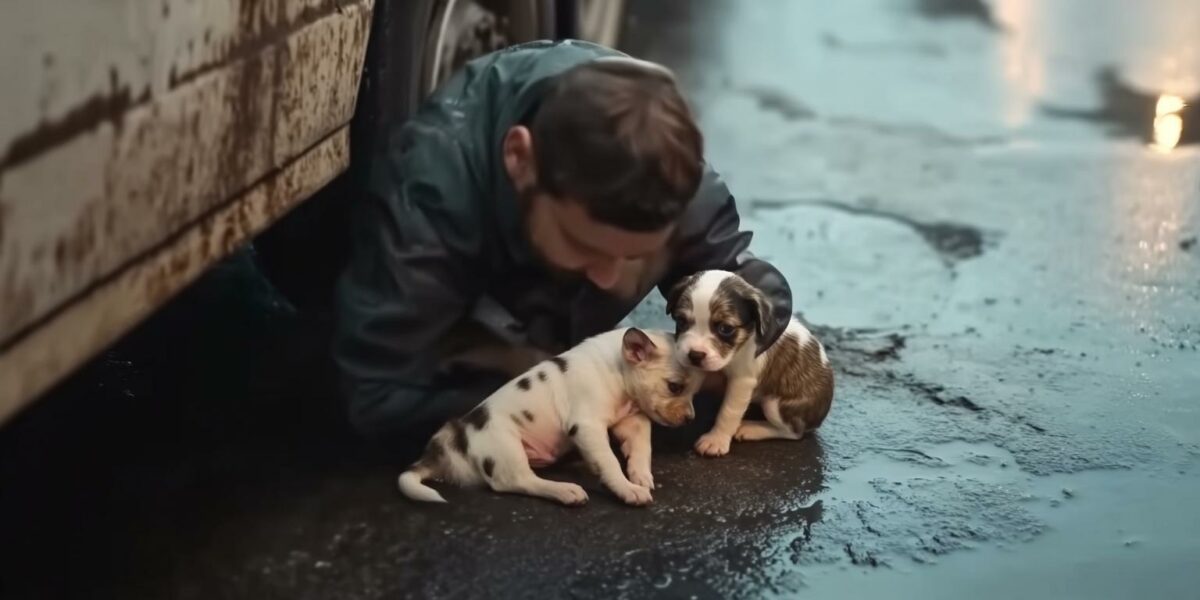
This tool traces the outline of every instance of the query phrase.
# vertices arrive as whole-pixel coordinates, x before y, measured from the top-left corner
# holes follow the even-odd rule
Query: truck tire
[[[334,284],[349,255],[349,210],[368,175],[369,161],[391,126],[408,118],[447,75],[468,60],[501,47],[530,40],[566,37],[571,31],[559,36],[556,4],[576,0],[386,0],[377,0],[351,130],[351,164],[348,170],[253,241],[259,265],[267,278],[295,307],[303,311],[327,312],[331,307]]]

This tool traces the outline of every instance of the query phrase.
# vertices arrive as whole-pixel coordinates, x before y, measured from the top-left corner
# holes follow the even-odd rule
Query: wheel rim
[[[623,11],[624,0],[579,0],[578,18],[580,36],[585,39],[611,47],[616,45],[619,34],[620,22]]]
[[[433,41],[433,57],[426,70],[426,78],[427,86],[422,95],[426,95],[434,90],[440,82],[446,52],[447,36],[449,24],[458,0],[448,0],[441,4],[441,9],[436,13],[435,20],[437,31]]]
[[[424,56],[428,57],[423,67],[421,97],[427,96],[469,60],[517,42],[528,41],[512,33],[531,29],[536,32],[536,11],[531,10],[528,0],[513,0],[503,5],[509,14],[497,14],[473,0],[442,0],[435,8],[430,30],[435,34],[429,38]],[[516,20],[535,19],[532,23],[511,22],[510,15],[519,15]]]

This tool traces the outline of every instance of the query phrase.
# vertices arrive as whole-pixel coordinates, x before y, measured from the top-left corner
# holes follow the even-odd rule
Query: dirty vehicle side
[[[453,69],[472,57],[505,45],[538,38],[572,36],[612,43],[623,3],[580,0],[210,0],[122,0],[98,4],[51,0],[16,0],[6,5],[0,24],[0,174],[0,424],[159,307],[213,264],[304,201],[338,204],[330,184],[347,179],[352,157],[369,153],[380,130],[394,119],[401,119]]]

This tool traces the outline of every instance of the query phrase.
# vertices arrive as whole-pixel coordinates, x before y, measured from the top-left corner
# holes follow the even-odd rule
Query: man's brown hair
[[[539,187],[557,197],[568,197],[582,202],[593,219],[630,231],[656,231],[672,223],[685,209],[698,188],[703,169],[703,139],[670,71],[652,64],[629,60],[599,60],[576,66],[556,78],[533,118],[531,128]]]

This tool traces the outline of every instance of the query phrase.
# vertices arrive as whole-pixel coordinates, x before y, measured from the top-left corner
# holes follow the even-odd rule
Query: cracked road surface
[[[449,489],[447,506],[416,506],[400,499],[392,486],[400,464],[365,459],[342,430],[313,369],[288,361],[319,345],[288,332],[293,317],[214,301],[251,285],[219,270],[110,356],[100,360],[6,432],[6,469],[3,523],[34,542],[3,562],[12,589],[23,593],[47,581],[76,596],[211,598],[592,597],[786,597],[1057,598],[1196,597],[1200,577],[1200,231],[1200,48],[1195,39],[1200,6],[1187,0],[1026,2],[1013,0],[699,1],[632,1],[624,48],[677,69],[700,114],[710,158],[737,195],[757,253],[773,260],[790,279],[800,314],[825,340],[839,377],[834,409],[819,434],[800,443],[736,444],[728,457],[706,461],[687,452],[697,430],[655,432],[655,505],[645,510],[622,507],[575,463],[557,466],[553,476],[580,482],[593,496],[589,507],[575,511],[524,498]],[[666,325],[660,298],[651,298],[630,317],[640,325]],[[1186,100],[1178,133],[1156,110],[1166,95]],[[225,382],[257,380],[241,398],[223,393]],[[179,364],[207,348],[211,363]]]

